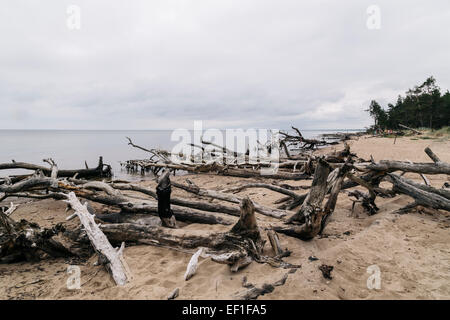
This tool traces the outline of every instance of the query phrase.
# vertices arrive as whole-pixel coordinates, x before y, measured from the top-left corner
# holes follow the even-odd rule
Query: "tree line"
[[[450,125],[450,93],[448,90],[442,95],[441,90],[437,85],[435,78],[431,76],[421,85],[408,90],[403,98],[400,94],[395,104],[389,103],[386,111],[377,101],[373,100],[367,110],[372,118],[374,119],[375,123],[372,129],[399,129],[399,123],[414,128],[425,128],[438,129],[442,127]]]

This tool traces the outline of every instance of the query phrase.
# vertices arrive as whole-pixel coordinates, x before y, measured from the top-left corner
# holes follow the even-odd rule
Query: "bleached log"
[[[205,248],[200,248],[191,258],[189,262],[185,273],[184,278],[185,281],[189,280],[192,276],[194,276],[197,270],[198,266],[198,259],[202,253],[204,249]]]
[[[86,206],[81,204],[74,193],[70,192],[67,196],[67,204],[68,202],[79,218],[90,241],[94,249],[105,263],[107,269],[110,273],[116,284],[122,286],[130,281],[130,276],[123,254],[124,242],[120,249],[113,248],[109,241],[94,220],[94,215],[89,213]]]
[[[240,203],[243,199],[243,198],[225,193],[217,191],[200,188],[191,182],[189,180],[189,185],[182,184],[174,182],[171,182],[173,186],[198,195],[212,198],[222,200],[233,203]],[[253,203],[256,211],[264,215],[265,215],[277,218],[281,218],[291,213],[287,211],[268,207],[255,203]]]
[[[12,201],[10,204],[10,207],[6,210],[4,212],[5,215],[9,217],[10,216],[11,216],[14,211],[18,208],[18,205],[15,205]]]

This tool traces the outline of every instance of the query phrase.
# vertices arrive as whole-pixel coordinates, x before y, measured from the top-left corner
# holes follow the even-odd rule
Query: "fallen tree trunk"
[[[113,248],[108,240],[94,220],[94,216],[89,213],[87,207],[81,204],[73,192],[72,192],[67,195],[67,202],[75,212],[84,228],[85,231],[94,249],[99,256],[99,260],[104,264],[117,285],[122,286],[130,281],[130,277],[129,270],[123,257],[124,245],[126,244],[123,242],[120,248]]]
[[[221,192],[228,193],[235,193],[243,190],[247,188],[264,188],[277,192],[287,195],[295,199],[299,197],[300,196],[296,193],[287,189],[277,186],[271,184],[261,183],[249,183],[251,184],[247,184],[240,186],[224,190]]]
[[[72,191],[79,197],[96,202],[111,206],[115,206],[121,209],[123,214],[128,214],[145,213],[154,215],[158,214],[158,206],[155,201],[151,201],[131,198],[125,196],[108,184],[98,181],[92,181],[78,185],[70,185],[67,181],[54,179],[40,176],[34,176],[29,179],[21,181],[13,185],[0,185],[0,192],[4,192],[6,196],[2,196],[3,199],[9,196],[29,196],[32,198],[53,198],[60,201],[62,191],[68,192]],[[224,218],[204,211],[174,205],[171,209],[174,213],[177,220],[198,223],[231,225],[233,220]],[[31,194],[24,191],[51,190],[56,192],[46,194]],[[94,189],[103,191],[107,194],[102,194],[86,189]],[[85,182],[83,180],[77,182]]]
[[[212,204],[184,199],[171,196],[171,203],[175,205],[179,205],[184,207],[188,207],[205,211],[216,212],[223,213],[235,216],[240,216],[240,211],[238,207],[232,207],[223,205],[218,203]],[[123,190],[130,190],[140,192],[149,195],[155,199],[157,199],[157,196],[155,192],[147,188],[141,187],[137,185],[131,184],[111,184],[114,189]]]
[[[10,185],[6,184],[0,186],[0,192],[7,194],[11,194],[26,191],[32,189],[38,188],[45,189],[52,187],[57,187],[57,180],[52,178],[35,175],[28,178],[30,179],[23,180],[14,184]]]
[[[175,229],[171,229],[154,226],[147,226],[132,224],[115,224],[103,225],[102,229],[111,241],[132,241],[137,242],[145,239],[155,241],[163,245],[167,245],[177,247],[191,249],[201,247],[208,247],[207,253],[211,256],[213,261],[228,264],[232,267],[249,257],[258,260],[260,257],[264,243],[261,238],[259,229],[257,225],[252,202],[248,198],[244,198],[240,205],[241,211],[241,217],[228,233],[215,233],[207,235],[201,232],[191,230]]]
[[[104,177],[110,177],[112,173],[110,166],[103,163],[103,157],[99,157],[99,162],[96,168],[88,169],[64,170],[58,170],[58,177],[72,177],[76,175],[81,178]],[[25,169],[34,171],[39,170],[43,172],[47,176],[51,176],[52,168],[49,168],[37,165],[21,162],[14,162],[0,164],[0,170],[11,169]]]
[[[176,219],[176,220],[194,223],[213,224],[231,225],[233,222],[233,220],[215,215],[202,211],[185,207],[173,205],[171,208]],[[122,210],[124,214],[141,213],[148,213],[156,215],[158,214],[158,207],[156,203],[142,202],[128,202],[119,204],[119,206]]]
[[[265,241],[261,239],[260,229],[257,224],[253,204],[250,199],[244,198],[240,204],[241,213],[239,221],[233,226],[229,232],[223,233],[212,233],[206,234],[202,231],[179,229],[172,229],[155,226],[142,225],[126,223],[102,225],[101,228],[112,242],[116,243],[124,241],[130,241],[138,243],[144,243],[171,248],[178,250],[183,249],[195,249],[201,247],[206,247],[205,255],[210,257],[213,261],[230,265],[232,271],[234,272],[254,261],[261,263],[267,263],[275,267],[292,268],[300,267],[282,261],[280,257],[273,257],[263,256],[262,253]]]
[[[298,173],[294,173],[278,171],[277,173],[268,173],[266,172],[262,173],[260,169],[254,170],[250,170],[242,168],[232,168],[229,166],[223,166],[215,162],[208,164],[196,164],[190,165],[169,163],[148,162],[138,164],[145,169],[154,168],[164,168],[185,171],[193,173],[213,173],[225,176],[231,176],[245,178],[259,178],[257,177],[286,180],[302,180],[310,178],[309,174]],[[276,162],[273,166],[277,166]]]
[[[64,186],[63,189],[70,190],[74,192],[79,197],[111,206],[118,206],[121,210],[121,214],[147,214],[158,215],[158,204],[154,201],[143,200],[130,198],[123,199],[108,195],[101,195],[78,188],[68,186]],[[176,219],[180,221],[187,221],[195,223],[231,225],[233,220],[225,218],[202,211],[194,209],[174,205],[170,207]]]
[[[416,204],[437,209],[441,209],[445,210],[450,211],[450,200],[447,198],[439,194],[438,190],[431,187],[423,185],[424,186],[420,187],[408,180],[398,176],[394,174],[388,174],[387,178],[393,185],[393,191],[400,193],[405,194],[415,199]]]
[[[430,163],[412,163],[400,161],[383,160],[378,163],[374,163],[364,166],[364,168],[369,170],[389,172],[398,171],[411,172],[425,174],[450,174],[450,164],[444,162]]]
[[[410,130],[419,135],[423,134],[421,132],[417,130],[406,126],[402,124],[399,124],[400,127]]]
[[[259,177],[271,179],[292,180],[302,180],[309,179],[311,175],[300,173],[295,173],[283,172],[279,171],[276,173],[271,174],[267,173],[263,174],[258,170],[254,171],[243,169],[235,169],[227,168],[217,173],[226,176],[230,176],[246,178],[250,178]]]
[[[360,179],[365,180],[363,181],[369,182],[373,185],[378,185],[382,177],[384,177],[384,173],[374,172],[370,172],[365,175],[361,176]],[[302,204],[306,198],[308,194],[309,193],[304,193],[306,194],[298,195],[298,198],[287,204],[283,204],[278,208],[281,209],[291,210],[297,207]],[[348,180],[343,183],[341,190],[343,190],[358,186],[360,184],[356,182],[351,180]]]
[[[428,147],[424,149],[425,153],[433,160],[433,162],[437,163],[441,162],[440,158]]]
[[[182,184],[174,182],[172,183],[174,187],[180,188],[184,190],[198,195],[212,198],[222,200],[233,203],[239,203],[244,199],[242,198],[225,193],[217,191],[200,188],[188,180],[189,184],[187,185]],[[289,212],[282,210],[277,209],[268,207],[258,204],[254,203],[255,209],[258,212],[265,215],[277,218],[281,218],[287,215]]]

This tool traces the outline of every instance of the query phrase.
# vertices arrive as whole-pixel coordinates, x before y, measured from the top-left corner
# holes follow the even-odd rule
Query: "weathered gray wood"
[[[291,223],[295,221],[300,221],[306,219],[306,225],[312,225],[311,217],[321,205],[324,198],[327,192],[327,179],[331,171],[331,168],[325,160],[319,159],[318,164],[316,168],[311,188],[306,197],[299,211],[288,219],[288,223]]]
[[[327,220],[334,210],[340,190],[342,189],[344,179],[351,166],[346,165],[339,169],[332,180],[327,183],[331,170],[329,164],[322,159],[320,159],[316,168],[312,185],[310,191],[298,212],[287,220],[287,223],[283,225],[278,224],[273,227],[274,231],[305,240],[310,240],[322,231],[326,225]],[[330,190],[330,195],[324,207],[322,207],[322,203],[328,190]]]
[[[220,263],[224,263],[229,265],[233,268],[236,264],[240,264],[247,256],[255,260],[259,260],[264,243],[261,238],[260,231],[256,222],[253,205],[250,199],[244,198],[240,205],[241,211],[241,216],[237,223],[233,226],[229,232],[223,233],[214,233],[206,234],[201,231],[165,228],[156,226],[148,226],[126,223],[102,225],[101,228],[110,240],[116,243],[122,241],[133,241],[138,242],[146,239],[156,241],[160,244],[190,249],[201,247],[205,247],[212,260]]]
[[[111,175],[111,166],[103,164],[103,158],[100,156],[98,165],[96,168],[88,169],[64,170],[58,170],[58,177],[72,177],[76,175],[81,178],[82,177],[99,177],[103,176],[107,177]],[[52,168],[49,168],[37,165],[21,162],[14,162],[9,163],[4,163],[0,164],[0,170],[11,169],[25,169],[34,171],[39,170],[43,172],[47,176],[51,176]]]
[[[175,197],[171,196],[171,203],[175,205],[179,205],[184,207],[188,207],[205,211],[216,212],[227,214],[235,216],[240,216],[240,211],[238,207],[227,206],[220,204],[216,203],[212,204],[204,202],[194,201],[182,198]],[[139,192],[151,196],[152,198],[157,199],[156,193],[152,190],[133,184],[117,184],[115,183],[110,185],[115,189],[120,190],[130,190]]]
[[[123,242],[121,248],[113,248],[109,241],[94,220],[94,215],[89,213],[87,207],[81,204],[74,193],[70,192],[67,196],[67,201],[78,216],[93,247],[105,263],[107,269],[110,273],[116,284],[121,286],[130,281],[130,277],[129,270],[123,257],[123,252],[125,243]]]
[[[407,180],[394,174],[388,174],[387,178],[393,185],[393,191],[400,193],[405,194],[414,198],[415,202],[418,204],[430,207],[436,209],[442,209],[450,211],[450,200],[438,193],[446,190],[440,189],[440,190],[432,188],[433,187],[423,185],[419,187],[418,185]]]
[[[424,149],[426,150],[424,150],[427,155],[433,160],[433,162],[437,163],[441,162],[440,158],[428,147],[426,148]]]
[[[370,170],[390,172],[397,171],[401,171],[418,173],[427,174],[450,174],[450,164],[444,162],[430,163],[411,163],[400,161],[383,160],[378,163],[373,163],[364,167]]]
[[[243,198],[233,195],[222,192],[200,188],[191,182],[187,185],[174,182],[171,182],[173,186],[198,195],[212,198],[222,200],[233,203],[240,203],[243,199]],[[291,213],[287,211],[268,207],[255,203],[254,202],[255,210],[264,215],[265,215],[277,218],[281,218]]]
[[[287,195],[295,199],[299,197],[299,194],[296,193],[290,190],[275,185],[264,183],[248,183],[250,184],[245,184],[240,186],[224,190],[221,192],[228,193],[233,193],[241,191],[248,188],[264,188],[277,192]]]
[[[279,256],[283,254],[284,251],[281,246],[278,236],[274,230],[268,230],[267,233],[268,238],[274,252],[275,256]]]

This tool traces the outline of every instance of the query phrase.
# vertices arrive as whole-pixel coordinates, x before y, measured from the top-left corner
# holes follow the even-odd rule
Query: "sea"
[[[131,138],[134,144],[150,149],[155,148],[171,150],[180,140],[172,141],[171,136],[174,131],[168,130],[0,130],[0,163],[6,163],[11,161],[32,163],[45,166],[43,159],[52,158],[57,164],[59,169],[76,169],[85,168],[85,161],[91,169],[97,166],[99,156],[103,156],[104,162],[112,166],[114,178],[134,181],[144,179],[139,173],[130,174],[119,163],[132,159],[144,159],[149,158],[149,153],[130,146],[126,137]],[[321,134],[339,132],[351,132],[362,131],[358,129],[330,129],[326,130],[301,130],[304,138],[318,138]],[[16,170],[0,170],[0,177],[30,173],[29,171],[18,169]],[[292,132],[290,129],[285,132]]]

